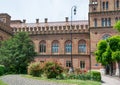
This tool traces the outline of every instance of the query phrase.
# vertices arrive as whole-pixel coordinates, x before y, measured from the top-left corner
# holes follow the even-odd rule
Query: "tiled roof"
[[[38,26],[38,27],[51,26],[61,26],[70,25],[71,24],[70,20],[69,22],[62,21],[60,22],[51,22],[43,23],[45,22],[37,23],[11,23],[11,25],[10,26],[14,28],[15,27],[16,28],[29,27],[34,27]],[[80,20],[78,21],[72,21],[72,25],[88,25],[88,20]]]

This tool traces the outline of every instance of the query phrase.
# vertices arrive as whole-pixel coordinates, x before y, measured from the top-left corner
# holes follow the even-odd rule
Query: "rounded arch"
[[[79,40],[78,44],[86,43],[86,40],[82,39],[80,40]]]
[[[45,40],[41,40],[39,43],[39,44],[43,43],[47,43],[46,42]]]
[[[110,37],[112,36],[108,34],[104,34],[102,37],[102,40],[105,40],[109,38]]]
[[[58,43],[59,45],[59,41],[58,40],[54,40],[53,39],[52,44],[54,43]]]

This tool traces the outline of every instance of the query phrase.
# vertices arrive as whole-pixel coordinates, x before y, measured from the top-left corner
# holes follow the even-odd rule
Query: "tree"
[[[112,74],[112,66],[111,68],[113,60],[112,59],[112,52],[107,41],[106,40],[102,40],[98,42],[97,49],[95,52],[97,62],[101,63],[103,66],[109,66],[110,71],[109,72],[111,76]]]
[[[102,40],[98,42],[97,46],[97,50],[95,52],[97,62],[101,63],[102,65],[106,65],[106,62],[103,61],[103,57],[102,56],[103,54],[106,50],[107,46],[107,42],[104,40]]]
[[[15,34],[12,38],[6,41],[3,41],[0,49],[0,63],[4,65],[5,65],[5,66],[7,70],[8,71],[14,73],[27,73],[27,69],[28,63],[29,63],[34,60],[34,58],[36,54],[36,52],[34,50],[34,46],[31,40],[32,39],[30,39],[28,34],[24,32],[20,32],[20,33]]]
[[[120,36],[116,35],[117,36],[114,36],[108,39],[110,47],[112,51],[112,59],[118,63],[119,73],[119,78],[120,76]]]

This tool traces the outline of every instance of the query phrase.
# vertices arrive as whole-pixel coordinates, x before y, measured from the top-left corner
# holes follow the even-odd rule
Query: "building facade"
[[[25,31],[29,33],[32,40],[35,46],[35,49],[38,54],[38,55],[35,59],[36,61],[43,62],[48,61],[52,59],[56,61],[61,63],[64,67],[70,67],[71,65],[71,58],[72,56],[73,66],[74,68],[89,69],[90,61],[89,47],[90,47],[89,43],[90,41],[89,34],[88,21],[86,20],[76,21],[72,22],[72,30],[71,27],[71,22],[67,20],[69,19],[66,16],[65,21],[59,22],[48,22],[47,18],[46,20],[45,18],[45,22],[40,23],[38,19],[36,19],[36,23],[25,23],[25,19],[23,23],[16,21],[12,21],[11,26],[13,28],[13,32],[16,33],[16,32]]]
[[[90,52],[91,60],[93,61],[91,66],[93,67],[91,68],[96,68],[94,67],[97,62],[93,60],[95,60],[95,58],[94,51],[96,50],[96,46],[98,42],[99,41],[103,39],[107,39],[109,37],[114,35],[118,33],[117,31],[113,29],[114,24],[119,20],[120,20],[120,0],[90,0],[89,5],[89,21],[90,37],[90,50],[91,54]],[[117,66],[118,66],[115,62],[113,65],[113,74],[116,74],[114,73],[118,74],[118,71]]]
[[[55,22],[48,22],[48,20],[46,17],[44,22],[39,22],[39,18],[38,20],[37,18],[35,23],[26,23],[26,20],[20,21],[22,20],[10,20],[10,16],[6,14],[1,14],[0,13],[0,18],[1,22],[0,23],[3,23],[2,18],[3,20],[3,15],[5,15],[6,16],[5,21],[9,23],[6,23],[6,25],[8,30],[12,30],[12,31],[13,34],[19,32],[24,31],[29,33],[32,40],[35,46],[35,50],[38,54],[36,58],[35,57],[35,61],[43,62],[51,60],[51,59],[59,62],[65,67],[70,67],[71,65],[71,60],[72,60],[74,69],[75,68],[78,68],[87,70],[94,69],[100,69],[101,67],[101,65],[97,63],[95,57],[94,52],[96,49],[97,44],[100,40],[105,39],[118,33],[117,31],[113,29],[114,24],[120,19],[120,1],[118,0],[89,0],[89,10],[88,17],[90,19],[86,20],[72,21],[72,25],[71,22],[66,16],[65,21]],[[114,74],[117,73],[117,63],[113,64],[113,72]],[[10,34],[12,32],[11,31],[7,31],[7,35],[5,31],[2,30],[2,32],[5,32],[4,34],[0,33],[0,35],[4,35],[6,36]],[[1,28],[6,29],[0,25]]]

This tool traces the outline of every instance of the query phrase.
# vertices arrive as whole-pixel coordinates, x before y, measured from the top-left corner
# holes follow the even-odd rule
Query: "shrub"
[[[60,75],[63,71],[63,69],[61,65],[62,64],[60,64],[56,62],[46,62],[44,66],[44,71],[48,79],[49,78],[55,78]]]
[[[0,76],[4,74],[5,72],[5,66],[4,65],[0,65]]]
[[[28,74],[30,75],[37,76],[37,77],[41,76],[43,72],[43,68],[42,64],[39,63],[41,62],[34,62],[36,63],[31,63],[28,67]]]
[[[92,71],[87,74],[91,75],[91,79],[95,81],[101,81],[101,76],[100,72],[96,71]]]
[[[56,78],[57,79],[66,79],[67,77],[68,76],[64,73],[59,74]]]

